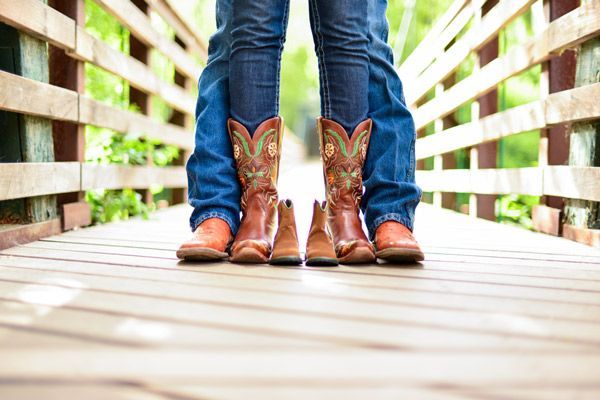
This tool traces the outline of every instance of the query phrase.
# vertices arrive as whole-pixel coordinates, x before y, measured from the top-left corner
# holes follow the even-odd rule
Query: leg
[[[363,172],[365,189],[362,206],[370,238],[374,240],[376,231],[384,222],[396,221],[408,230],[413,230],[414,213],[421,196],[421,190],[415,183],[415,142],[416,136],[413,118],[405,105],[402,84],[394,67],[392,51],[387,43],[388,27],[386,16],[387,0],[368,0],[369,40],[369,116],[373,122],[374,130]],[[407,236],[411,233],[406,231],[403,236]]]
[[[193,239],[183,245],[178,254],[181,258],[204,259],[212,254],[214,258],[222,258],[230,235],[238,230],[239,224],[240,207],[239,203],[240,193],[231,145],[226,129],[226,122],[229,115],[229,62],[231,43],[231,32],[233,15],[232,0],[217,0],[217,32],[210,38],[208,61],[199,81],[199,93],[196,110],[195,149],[186,166],[188,178],[189,196],[188,202],[194,208],[190,220],[190,225],[195,234]],[[206,221],[209,227],[206,233],[200,226]],[[195,252],[209,255],[187,256]]]
[[[263,121],[278,115],[279,111],[279,91],[280,65],[288,19],[289,5],[289,0],[233,0],[233,18],[232,41],[230,63],[230,80],[229,85],[231,114],[232,118],[246,127],[251,135]]]
[[[367,28],[367,3],[363,0],[341,0],[334,3],[324,0],[310,0],[311,23],[320,70],[323,117],[318,120],[318,126],[326,183],[328,224],[333,237],[336,254],[340,262],[347,264],[375,262],[375,253],[362,228],[362,223],[359,216],[359,208],[363,191],[362,178],[362,170],[370,137],[371,121],[367,119],[369,68]]]
[[[279,76],[280,63],[288,17],[289,0],[232,0],[234,4],[229,88],[232,119],[228,119],[228,127],[241,188],[241,203],[242,217],[240,227],[231,248],[231,261],[245,263],[263,263],[268,261],[271,252],[276,209],[278,198],[277,183],[283,123],[278,116]]]
[[[324,0],[309,0],[311,23],[315,48],[319,62],[321,99],[321,113],[324,118],[333,120],[340,124],[350,135],[358,124],[366,119],[369,107],[368,98],[369,68],[367,16],[367,3],[363,0],[339,0],[335,2]]]

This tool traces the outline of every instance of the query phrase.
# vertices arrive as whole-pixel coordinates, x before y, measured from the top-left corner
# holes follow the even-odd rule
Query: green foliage
[[[539,203],[539,198],[534,196],[516,195],[500,196],[496,202],[496,215],[498,215],[498,220],[503,223],[515,225],[529,229],[533,229],[533,224],[531,216],[531,210],[533,206]]]
[[[95,223],[102,223],[113,222],[126,219],[134,215],[140,215],[144,218],[147,218],[149,212],[154,210],[154,206],[149,207],[143,202],[141,194],[130,189],[125,189],[120,191],[112,190],[99,190],[87,191],[85,199],[90,204],[92,211],[92,218]]]
[[[164,145],[152,140],[140,140],[139,134],[123,135],[112,130],[93,126],[86,126],[86,162],[101,164],[147,165],[149,155],[153,165],[163,166],[172,164],[179,156],[179,149],[173,146]],[[98,224],[128,218],[134,215],[147,216],[155,207],[154,203],[149,206],[144,203],[141,194],[129,189],[123,190],[94,190],[86,193],[86,200],[91,204],[93,221]],[[95,99],[116,107],[139,113],[139,108],[129,102],[130,90],[128,82],[102,69],[90,64],[85,64],[86,81],[86,94]],[[130,33],[92,0],[86,0],[86,31],[124,53],[129,53]],[[175,74],[174,64],[161,54],[153,50],[151,54],[151,65],[155,73],[166,81],[173,82]],[[152,98],[152,116],[163,123],[171,118],[173,111],[160,99]],[[153,15],[152,24],[163,34],[173,37],[173,33],[162,20]],[[150,192],[158,195],[163,191],[163,187],[153,187]]]

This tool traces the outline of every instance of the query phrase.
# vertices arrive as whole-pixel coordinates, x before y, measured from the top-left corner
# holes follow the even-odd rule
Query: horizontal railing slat
[[[564,49],[574,46],[586,40],[600,32],[600,3],[595,3],[582,6],[551,23],[543,33],[512,49],[505,55],[494,60],[419,108],[415,113],[415,124],[417,129],[421,129],[436,119],[440,118],[452,112],[467,102],[485,94],[505,80],[518,74],[535,65],[547,60]]]
[[[417,182],[425,192],[443,192],[489,194],[521,194],[537,196],[548,195],[594,201],[600,201],[600,167],[547,166],[547,167],[516,168],[504,169],[480,169],[476,170],[464,169],[432,171],[417,171]]]
[[[18,29],[26,26],[28,32],[43,40],[49,41],[56,46],[65,50],[71,56],[77,59],[94,64],[130,82],[131,85],[144,92],[162,97],[164,101],[178,110],[191,115],[194,114],[196,100],[183,88],[175,84],[166,82],[154,74],[151,68],[137,60],[113,48],[86,32],[84,28],[76,25],[74,20],[63,15],[52,8],[37,0],[20,0],[16,9],[22,10],[18,13],[13,9],[16,3],[11,0],[1,0],[0,7],[0,20]],[[52,33],[57,29],[54,25],[60,23],[74,31],[69,35],[57,35]],[[39,18],[41,22],[33,23],[29,15]],[[52,26],[45,26],[46,22]]]
[[[502,0],[484,16],[479,24],[472,28],[449,49],[443,54],[415,80],[406,84],[406,95],[407,103],[412,105],[428,93],[437,83],[442,81],[458,68],[471,52],[475,51],[487,43],[504,27],[528,9],[536,0]]]
[[[74,192],[93,189],[121,189],[125,188],[138,189],[144,189],[154,185],[161,185],[171,188],[184,188],[187,184],[187,178],[185,168],[180,166],[172,167],[158,167],[114,165],[99,165],[74,162],[49,162],[47,163],[0,163],[0,201],[28,197]]]
[[[509,109],[483,118],[477,121],[461,124],[432,135],[417,139],[416,148],[416,156],[418,160],[460,149],[481,144],[523,132],[540,129],[554,125],[600,118],[600,83],[597,83],[555,93],[549,95],[545,101],[536,101]]]
[[[201,68],[178,44],[163,35],[154,29],[151,23],[149,16],[145,14],[129,0],[94,0],[112,15],[135,36],[147,46],[155,48],[174,62],[176,68],[189,78],[195,81],[198,79]]]
[[[197,30],[189,26],[183,18],[170,5],[165,3],[164,0],[146,0],[153,10],[159,14],[175,31],[177,36],[185,43],[188,48],[188,50],[192,52],[202,60],[206,62],[208,54],[207,49],[208,45],[206,43],[198,33]]]
[[[76,192],[80,190],[80,176],[81,172],[80,163],[76,162],[63,162],[59,163],[0,163],[0,201],[28,197],[39,196],[71,192]]]
[[[80,95],[76,92],[26,78],[6,72],[0,70],[0,109],[20,113],[39,116],[57,120],[62,120],[112,129],[119,132],[137,134],[147,138],[156,139],[168,144],[175,145],[184,149],[193,149],[193,135],[177,125],[159,123],[146,116],[129,111],[116,108]]]

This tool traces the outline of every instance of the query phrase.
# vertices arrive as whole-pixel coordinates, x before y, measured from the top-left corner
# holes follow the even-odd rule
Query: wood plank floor
[[[134,220],[70,232],[0,252],[0,399],[466,399],[600,399],[600,251],[568,241],[479,220],[423,205],[418,209],[416,234],[428,256],[424,263],[410,266],[384,265],[329,268],[242,266],[231,264],[185,264],[175,259],[175,248],[189,235],[187,224],[190,208],[180,206],[157,212],[148,221]],[[321,182],[317,164],[287,169],[281,183],[281,194],[295,199],[300,237],[306,238],[312,199],[321,195],[306,190],[297,182]]]

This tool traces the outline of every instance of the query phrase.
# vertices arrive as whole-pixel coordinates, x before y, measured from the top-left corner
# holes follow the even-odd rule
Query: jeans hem
[[[233,223],[233,219],[225,213],[216,211],[209,211],[211,212],[206,212],[200,215],[191,222],[190,226],[193,233],[199,225],[206,220],[212,218],[218,218],[224,220],[228,224],[233,235],[235,235],[238,226]]]
[[[413,218],[408,216],[397,213],[389,213],[376,218],[370,226],[368,226],[369,236],[370,240],[375,240],[375,233],[378,227],[385,222],[391,221],[395,221],[400,223],[412,231],[414,223]]]

